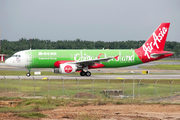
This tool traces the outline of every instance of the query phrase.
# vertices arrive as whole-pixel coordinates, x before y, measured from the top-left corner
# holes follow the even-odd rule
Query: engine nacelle
[[[63,74],[71,73],[75,73],[77,69],[77,68],[76,64],[61,64],[60,63],[59,68],[57,68],[53,69],[53,72],[56,73],[65,73]]]

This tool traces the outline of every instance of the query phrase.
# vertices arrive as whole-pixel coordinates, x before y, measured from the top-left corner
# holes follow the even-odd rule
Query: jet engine
[[[53,72],[56,73],[66,73],[64,74],[69,73],[75,73],[77,69],[77,68],[76,64],[61,64],[60,63],[59,68],[57,68],[53,69]]]

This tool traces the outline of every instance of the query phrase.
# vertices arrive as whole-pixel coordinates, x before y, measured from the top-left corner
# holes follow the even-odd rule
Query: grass
[[[167,64],[163,65],[152,65],[144,66],[140,66],[140,68],[147,69],[152,69],[165,70],[180,70],[180,64],[174,65],[170,65]]]
[[[27,118],[43,118],[48,116],[41,113],[35,112],[27,112],[25,113],[21,113],[17,114],[17,116]]]
[[[56,107],[54,103],[58,102],[60,101],[52,100],[54,101],[50,100],[50,103],[48,99],[31,99],[15,98],[12,99],[6,98],[6,100],[3,101],[20,101],[20,102],[17,107],[12,108],[8,108],[6,107],[0,109],[0,112],[6,113],[9,112],[16,113],[31,112],[38,112],[42,110],[46,110],[55,109]],[[0,97],[1,101],[3,99],[5,99],[5,97]]]
[[[180,62],[180,60],[176,60],[174,59],[175,60],[171,59],[173,60],[168,59],[170,60],[166,59],[161,59],[153,62]]]
[[[48,84],[48,80],[36,80],[34,86],[34,81],[32,80],[21,80],[21,85],[19,80],[15,80],[7,79],[6,82],[6,86],[5,84],[5,80],[1,78],[0,83],[0,88],[1,94],[5,95],[7,90],[7,95],[9,96],[13,95],[14,96],[20,96],[18,95],[25,96],[29,96],[33,97],[34,95],[37,96],[45,96],[43,97],[53,96],[57,98],[62,96],[70,98],[76,98],[78,92],[88,93],[90,94],[94,94],[93,96],[97,96],[104,99],[107,95],[103,94],[103,90],[108,90],[106,89],[113,90],[123,90],[123,83],[119,80],[110,80],[109,84],[106,80],[95,80],[93,85],[91,80],[80,80],[79,82],[79,86],[76,80],[65,80],[64,85],[65,90],[64,88],[63,90],[63,84],[62,80],[51,80]],[[135,94],[137,97],[140,91],[141,99],[149,99],[154,97],[154,92],[155,86],[154,81],[156,80],[142,80],[140,85],[139,87],[138,82],[139,81],[135,80]],[[170,85],[169,80],[159,80],[156,85],[156,88],[159,93],[161,97],[167,97],[171,95],[170,89]],[[127,96],[132,96],[132,91],[133,91],[132,87],[133,85],[132,80],[126,80],[124,84],[124,94]],[[176,79],[178,80],[174,80],[173,87],[173,92],[178,93],[180,93],[179,84],[180,84],[180,80]],[[37,104],[40,101],[35,101],[33,102]],[[89,98],[92,98],[92,96],[89,96]],[[30,103],[25,103],[28,104],[32,104]]]
[[[84,112],[78,114],[76,119],[79,120],[100,120],[100,116],[94,115],[93,116],[87,113],[82,113]]]
[[[0,101],[7,101],[10,100],[8,101],[13,100],[18,100],[22,98],[19,97],[0,97]]]
[[[27,71],[12,71],[0,70],[0,75],[6,76],[7,75],[17,75],[15,76],[20,75],[26,75]]]
[[[23,113],[20,115],[24,115],[24,112],[26,116],[31,116],[31,114],[29,115],[26,113],[36,112],[39,112],[43,110],[48,110],[57,108],[61,106],[69,106],[73,107],[80,106],[86,106],[90,104],[93,104],[93,101],[89,102],[88,101],[87,99],[57,99],[46,98],[42,99],[30,99],[20,98],[16,98],[12,99],[6,98],[5,102],[6,101],[10,100],[13,101],[11,100],[18,101],[16,100],[21,101],[19,105],[17,107],[13,108],[9,108],[5,107],[0,109],[0,112],[5,113],[9,112],[16,113]],[[5,99],[5,97],[1,98],[0,96],[0,99]],[[98,103],[102,101],[98,100],[97,100]],[[33,117],[35,115],[33,114],[32,114]],[[96,101],[95,99],[94,101]]]

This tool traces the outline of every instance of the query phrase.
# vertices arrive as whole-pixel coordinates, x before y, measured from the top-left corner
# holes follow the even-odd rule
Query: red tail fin
[[[144,50],[147,49],[157,50],[161,51],[164,50],[164,46],[165,46],[166,39],[168,32],[170,24],[171,23],[162,23],[153,33],[150,37],[144,44],[143,46],[142,46]]]
[[[141,54],[144,60],[141,60],[144,62],[151,61],[151,57],[152,59],[151,54],[153,53],[157,53],[158,51],[158,53],[164,50],[164,48],[168,32],[170,24],[171,23],[161,23],[161,24],[149,38],[141,47],[135,50],[138,54],[138,56],[140,55],[141,57]]]

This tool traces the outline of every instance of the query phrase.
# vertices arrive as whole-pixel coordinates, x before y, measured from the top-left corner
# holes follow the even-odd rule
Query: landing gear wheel
[[[86,72],[82,71],[80,73],[81,76],[85,76],[86,74]]]
[[[86,74],[86,76],[89,76],[87,77],[91,76],[91,72],[87,71]]]
[[[27,73],[26,76],[29,77],[32,75],[29,73]]]
[[[26,68],[28,69],[28,74],[27,72],[26,76],[29,77],[32,75],[30,74],[31,68]]]

